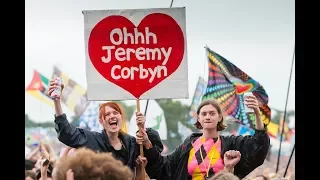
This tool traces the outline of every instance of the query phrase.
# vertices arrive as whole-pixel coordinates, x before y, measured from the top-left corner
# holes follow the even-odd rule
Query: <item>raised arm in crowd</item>
[[[69,122],[65,113],[63,112],[60,99],[54,99],[55,115],[54,117],[55,127],[59,140],[66,145],[73,148],[85,147],[98,152],[111,152],[116,159],[120,160],[123,164],[129,166],[133,172],[135,170],[136,162],[138,155],[138,146],[136,146],[136,139],[132,136],[123,131],[121,127],[125,121],[125,114],[122,108],[118,103],[114,102],[107,102],[100,105],[99,110],[99,121],[103,128],[101,132],[90,131],[85,129],[78,128],[71,124]],[[146,128],[145,131],[146,132],[156,148],[161,152],[163,148],[163,146],[158,133],[150,128]],[[50,85],[48,93],[50,95],[55,89],[58,85],[55,77],[50,80]],[[142,114],[139,118],[144,120],[145,118]],[[63,84],[62,86],[61,85],[63,91]]]
[[[149,134],[145,132],[137,133],[137,142],[143,144],[145,157],[148,159],[148,164],[146,169],[149,176],[152,178],[169,180],[169,179],[176,180],[176,179],[183,180],[206,179],[225,169],[225,163],[223,159],[225,153],[230,150],[240,151],[241,159],[234,167],[234,169],[228,169],[229,171],[234,173],[238,178],[243,178],[264,162],[270,145],[270,140],[260,116],[260,112],[258,102],[255,96],[250,96],[245,99],[245,103],[248,107],[253,109],[256,116],[255,131],[255,135],[239,136],[232,135],[228,136],[222,136],[219,132],[225,129],[223,113],[219,103],[214,100],[206,100],[201,103],[197,110],[197,121],[195,125],[198,129],[202,129],[204,131],[202,132],[193,133],[185,139],[183,143],[178,146],[174,152],[166,156],[162,156],[155,148],[153,142],[150,138]],[[140,125],[145,122],[137,120],[137,124]]]

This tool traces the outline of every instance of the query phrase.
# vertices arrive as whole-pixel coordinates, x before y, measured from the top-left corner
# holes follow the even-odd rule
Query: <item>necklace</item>
[[[125,146],[120,138],[119,137],[119,141],[113,144],[111,142],[111,145],[114,149],[118,151],[122,149],[123,148],[126,150]]]
[[[208,175],[210,167],[213,157],[215,153],[215,152],[212,153],[209,164],[208,163],[208,168],[206,165],[204,161],[203,155],[202,154],[201,147],[200,148],[200,155],[206,171],[206,178],[208,178]],[[219,139],[219,136],[216,142],[211,148],[209,151],[209,153],[211,149],[215,148],[218,143]],[[203,145],[202,140],[200,139],[201,143],[201,145],[202,147]]]
[[[120,142],[123,148],[126,150],[126,148],[121,139],[120,138]]]

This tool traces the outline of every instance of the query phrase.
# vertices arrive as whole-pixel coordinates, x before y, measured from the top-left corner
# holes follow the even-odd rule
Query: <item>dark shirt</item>
[[[117,159],[123,162],[123,164],[127,164],[129,158],[128,157],[128,153],[124,146],[122,142],[121,143],[122,145],[120,150],[117,150],[113,148],[115,147],[111,146],[111,150],[112,154],[115,158],[116,159]]]

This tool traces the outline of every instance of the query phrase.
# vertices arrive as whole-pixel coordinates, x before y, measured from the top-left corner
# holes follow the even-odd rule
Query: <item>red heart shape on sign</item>
[[[184,53],[184,36],[180,27],[174,19],[166,14],[158,13],[154,13],[146,16],[137,27],[129,20],[122,16],[110,16],[105,18],[95,25],[91,32],[88,42],[88,51],[91,62],[98,72],[107,80],[121,87],[130,93],[138,99],[144,93],[155,86],[168,77],[178,68],[182,61]]]

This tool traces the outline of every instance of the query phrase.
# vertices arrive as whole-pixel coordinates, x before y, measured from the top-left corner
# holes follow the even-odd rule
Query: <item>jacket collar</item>
[[[110,141],[108,136],[105,130],[103,129],[101,133],[104,145],[105,144],[108,148],[110,145]]]
[[[125,133],[119,132],[119,136],[118,137],[120,138],[124,145],[127,150],[130,149],[130,145],[132,144],[132,139],[134,139],[133,136],[130,135]],[[103,128],[102,133],[101,131],[103,141],[106,147],[110,147],[111,145],[109,138],[105,130]]]

